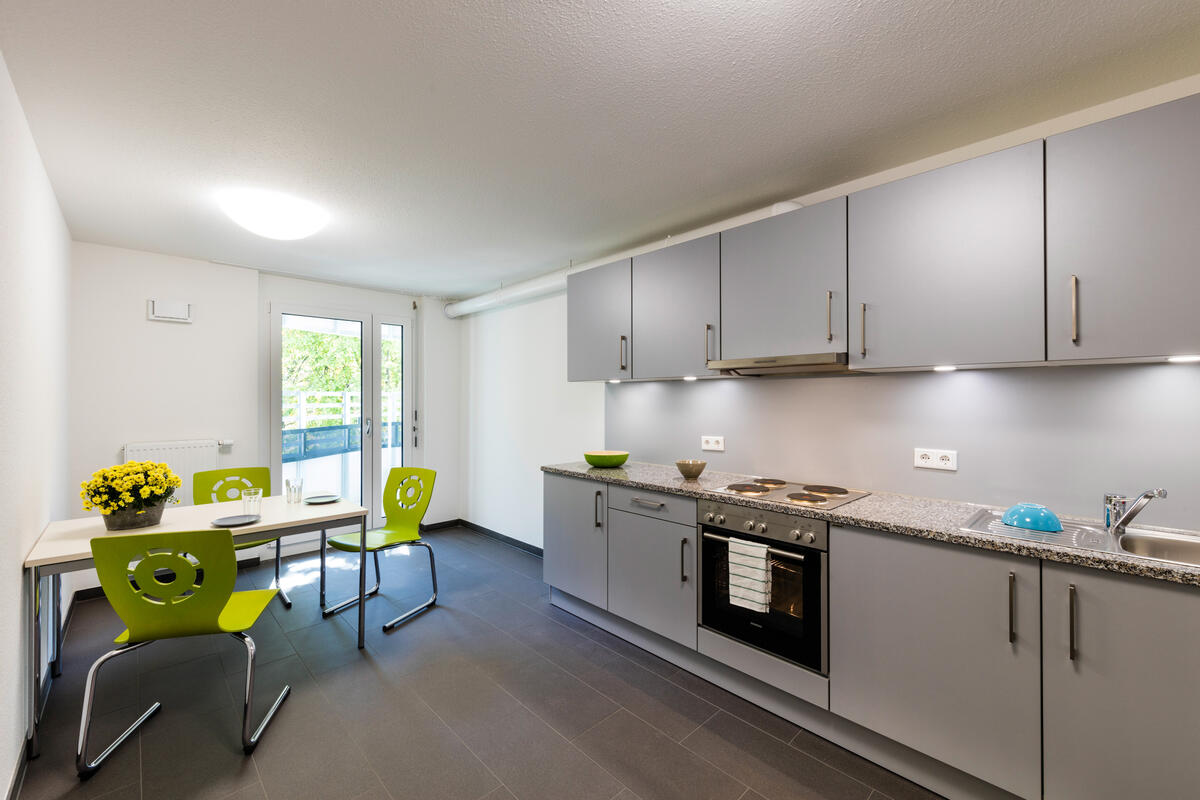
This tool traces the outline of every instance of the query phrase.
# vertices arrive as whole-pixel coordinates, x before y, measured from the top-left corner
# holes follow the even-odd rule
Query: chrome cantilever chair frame
[[[363,595],[364,600],[378,593],[381,580],[380,576],[379,551],[402,547],[423,547],[428,551],[431,573],[432,593],[429,599],[381,626],[386,633],[420,613],[436,605],[438,593],[435,556],[432,547],[426,542],[418,540],[409,542],[401,542],[372,551],[375,571],[375,585]],[[320,579],[319,598],[323,619],[358,604],[358,597],[352,597],[326,608],[326,561],[327,539],[326,531],[322,530],[320,545]]]
[[[109,661],[119,656],[127,654],[153,643],[147,640],[109,651],[94,662],[89,670],[85,686],[81,723],[76,754],[76,769],[81,779],[86,779],[96,772],[108,757],[150,718],[161,709],[161,702],[156,701],[144,712],[94,760],[89,760],[87,754],[95,692],[95,684],[100,668]],[[247,649],[247,671],[243,713],[242,736],[243,752],[248,755],[253,752],[269,724],[290,693],[290,685],[286,685],[252,734],[250,717],[253,699],[256,648],[252,638],[242,632],[229,634],[242,642]]]

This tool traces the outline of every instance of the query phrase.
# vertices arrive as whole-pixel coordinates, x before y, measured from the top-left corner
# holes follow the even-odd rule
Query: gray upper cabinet
[[[1044,665],[1043,674],[1045,799],[1194,798],[1200,785],[1200,759],[1196,758],[1196,744],[1200,739],[1200,693],[1195,686],[1200,672],[1200,589],[1048,562],[1043,564]],[[1072,611],[1075,637],[1072,658]]]
[[[697,623],[696,528],[616,509],[609,509],[610,528],[608,556],[608,591],[610,612],[692,649],[697,647]]]
[[[849,195],[849,366],[862,369],[1043,361],[1045,357],[1045,295],[1043,201],[1043,146],[1040,140]]]
[[[607,608],[608,577],[607,570],[608,527],[607,484],[589,480],[545,474],[543,504],[543,580],[548,584],[600,608]]]
[[[632,332],[631,304],[632,300],[631,259],[624,259],[610,264],[567,275],[568,327],[568,380],[573,381],[631,378]]]
[[[736,359],[846,351],[846,197],[842,197],[729,230],[721,233],[721,359]]]
[[[633,258],[633,337],[637,346],[632,360],[633,377],[638,379],[673,378],[714,374],[707,369],[705,357],[716,359],[720,338],[720,261],[719,234],[713,234]]]
[[[1041,796],[1041,643],[1039,561],[883,533],[834,526],[830,533],[830,711],[1026,799]]]
[[[1053,360],[1131,358],[1200,353],[1200,315],[1195,314],[1195,299],[1200,292],[1200,161],[1196,152],[1200,134],[1200,96],[1194,96],[1047,138],[1046,145],[1047,305],[1048,356]]]

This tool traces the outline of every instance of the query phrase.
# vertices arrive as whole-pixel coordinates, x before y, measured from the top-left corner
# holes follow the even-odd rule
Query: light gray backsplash
[[[708,468],[1005,506],[1020,501],[1040,502],[1065,515],[1099,517],[1105,491],[1135,493],[1152,486],[1168,488],[1169,498],[1153,501],[1139,519],[1149,524],[1200,530],[1200,365],[1143,365],[977,370],[940,374],[930,372],[823,378],[730,379],[609,385],[606,396],[606,448],[629,450],[633,460],[666,463],[682,458],[706,458]],[[913,447],[958,450],[958,472],[924,471],[913,467]],[[700,452],[700,435],[725,435],[725,453]]]

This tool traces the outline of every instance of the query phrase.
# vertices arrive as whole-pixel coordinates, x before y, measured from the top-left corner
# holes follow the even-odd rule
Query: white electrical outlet
[[[914,448],[914,466],[918,468],[951,471],[957,471],[957,451],[949,450],[940,450],[925,448]]]
[[[701,449],[704,451],[710,451],[725,452],[724,436],[701,435]]]

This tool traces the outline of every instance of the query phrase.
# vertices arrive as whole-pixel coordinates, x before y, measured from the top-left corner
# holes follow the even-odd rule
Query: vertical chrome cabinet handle
[[[1076,633],[1077,590],[1075,584],[1069,584],[1068,588],[1069,602],[1069,659],[1073,661],[1077,660],[1078,652],[1077,648]]]
[[[624,335],[620,335],[619,340],[619,370],[623,371],[627,369],[627,360],[626,356],[627,348],[627,337]]]
[[[827,291],[826,296],[827,335],[826,338],[827,342],[833,342],[832,321],[832,305],[833,291]]]
[[[1071,297],[1071,310],[1072,326],[1071,341],[1075,344],[1079,344],[1078,295],[1078,287],[1079,281],[1077,275],[1072,274],[1070,277]]]
[[[603,523],[601,517],[601,507],[602,491],[595,491],[594,510],[594,526],[597,528],[603,528]]]
[[[866,334],[866,319],[867,305],[863,302],[860,306],[860,328],[861,350],[861,355],[864,359],[867,355]]]
[[[1009,624],[1008,641],[1014,644],[1016,640],[1015,619],[1015,584],[1016,582],[1015,573],[1010,571],[1008,574],[1008,585],[1009,591],[1008,608]]]
[[[688,542],[687,538],[681,538],[680,557],[680,580],[685,583],[689,580],[686,574],[685,565],[685,549]]]
[[[713,328],[711,324],[706,323],[704,326],[704,357],[706,366],[710,358],[709,347],[709,335]]]

